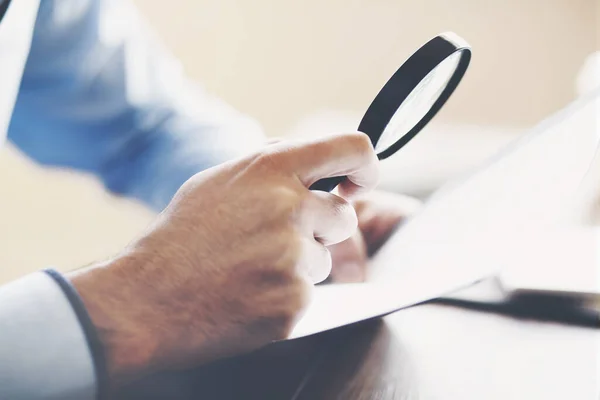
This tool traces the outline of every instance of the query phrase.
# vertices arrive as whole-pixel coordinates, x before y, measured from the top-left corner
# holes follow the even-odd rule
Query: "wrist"
[[[79,295],[95,329],[102,348],[106,366],[109,386],[117,387],[149,372],[149,367],[155,347],[153,343],[150,329],[144,328],[144,321],[149,321],[144,315],[143,299],[136,295],[134,286],[128,276],[131,270],[137,268],[138,263],[133,257],[122,257],[67,274],[66,276]]]

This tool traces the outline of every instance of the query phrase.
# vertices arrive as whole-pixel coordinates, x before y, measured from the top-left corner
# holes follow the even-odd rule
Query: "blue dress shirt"
[[[158,211],[165,206],[182,183],[197,172],[243,154],[263,144],[263,135],[258,124],[201,90],[185,79],[180,65],[153,36],[128,0],[13,0],[0,26],[0,142],[4,135],[30,158],[44,165],[75,169],[96,175],[112,193],[139,199]],[[0,399],[94,399],[98,392],[93,355],[81,318],[72,302],[50,274],[39,272],[0,287]]]
[[[73,168],[92,173],[99,177],[110,191],[142,200],[156,209],[162,209],[182,183],[195,173],[241,154],[262,140],[261,130],[254,122],[198,89],[182,75],[181,65],[151,35],[133,6],[126,0],[41,0],[29,55],[8,132],[8,138],[30,157],[42,164]]]

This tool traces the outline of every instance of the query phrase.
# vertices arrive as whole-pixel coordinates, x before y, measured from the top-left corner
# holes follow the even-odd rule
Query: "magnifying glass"
[[[448,32],[435,37],[420,48],[401,66],[380,91],[367,110],[359,125],[358,130],[368,135],[380,161],[397,152],[422,130],[443,106],[459,84],[469,65],[471,57],[471,47],[466,41],[454,33]],[[344,176],[322,179],[310,186],[311,190],[331,191],[344,180]]]

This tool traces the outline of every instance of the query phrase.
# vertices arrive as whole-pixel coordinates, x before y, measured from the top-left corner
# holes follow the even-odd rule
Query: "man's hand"
[[[381,192],[373,192],[355,199],[353,203],[358,219],[358,229],[353,236],[346,240],[329,248],[332,255],[333,265],[331,276],[333,281],[343,283],[364,281],[367,272],[368,257],[376,252],[387,239],[398,225],[420,207],[420,202],[413,198],[396,194]]]
[[[344,241],[356,231],[358,221],[353,207],[343,198],[330,193],[310,191],[307,187],[323,177],[349,176],[338,188],[343,197],[372,189],[378,181],[378,161],[367,135],[356,133],[336,136],[297,144],[281,143],[269,146],[258,153],[199,173],[184,184],[171,203],[144,235],[112,260],[68,276],[81,296],[104,345],[111,382],[115,385],[153,371],[190,366],[249,351],[287,336],[307,304],[312,285],[327,278],[331,268],[331,257],[327,246]]]

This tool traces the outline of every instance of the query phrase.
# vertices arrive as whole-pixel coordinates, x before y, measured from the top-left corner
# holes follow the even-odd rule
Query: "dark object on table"
[[[431,303],[460,307],[480,311],[498,313],[516,318],[555,322],[584,327],[600,328],[600,310],[596,299],[589,295],[566,292],[512,290],[506,289],[499,278],[491,278],[473,287],[460,292],[454,295],[432,300]]]

